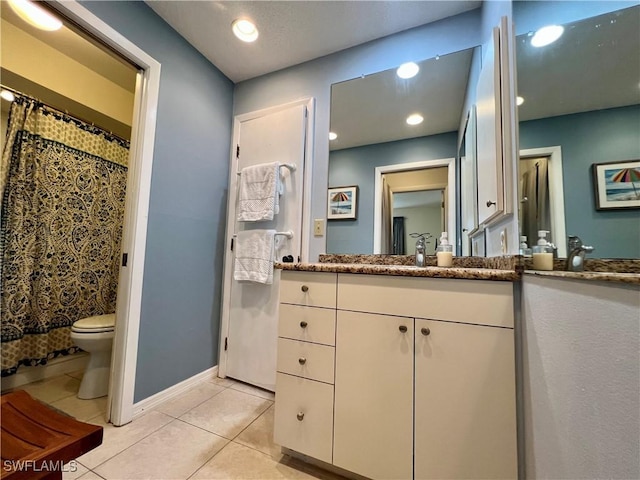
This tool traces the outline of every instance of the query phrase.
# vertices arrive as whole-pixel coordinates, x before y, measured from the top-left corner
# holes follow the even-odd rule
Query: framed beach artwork
[[[630,161],[592,164],[595,193],[596,209],[601,210],[640,208],[640,160],[634,160]]]
[[[357,219],[357,202],[358,186],[348,186],[346,187],[337,187],[328,189],[328,205],[327,218],[328,220],[351,219]]]

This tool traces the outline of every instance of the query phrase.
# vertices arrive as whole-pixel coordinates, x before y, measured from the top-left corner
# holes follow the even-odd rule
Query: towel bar
[[[293,238],[294,234],[293,231],[292,231],[288,230],[290,231],[275,232],[274,236],[284,236],[288,238],[289,239]],[[236,238],[238,234],[234,234],[233,237]]]
[[[295,172],[297,168],[296,164],[292,163],[288,163],[284,164],[280,164],[279,167],[280,168],[286,168],[292,172]],[[241,172],[237,172],[236,174],[241,176]]]

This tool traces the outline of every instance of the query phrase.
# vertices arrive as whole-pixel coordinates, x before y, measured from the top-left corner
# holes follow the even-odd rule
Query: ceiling
[[[400,79],[393,69],[333,85],[331,93],[331,131],[339,136],[330,143],[330,149],[335,150],[457,131],[460,124],[473,53],[473,48],[463,51],[418,62],[420,70],[414,78]],[[420,113],[425,118],[421,124],[412,126],[406,123],[406,118],[413,113]]]
[[[529,34],[521,35],[516,38],[516,49],[518,84],[518,94],[526,100],[518,109],[519,120],[523,121],[589,111],[640,104],[640,7],[636,6],[565,25],[565,32],[557,41],[545,47],[538,48],[531,46]]]
[[[150,7],[230,79],[236,83],[301,63],[405,30],[478,8],[482,2],[465,0],[447,1],[242,1],[187,0],[175,1],[145,0]],[[231,22],[238,18],[248,18],[255,22],[260,33],[258,40],[253,43],[244,43],[235,38],[231,31]]]

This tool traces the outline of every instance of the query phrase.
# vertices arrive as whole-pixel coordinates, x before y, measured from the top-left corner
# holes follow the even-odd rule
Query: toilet
[[[78,399],[91,399],[101,397],[108,394],[111,361],[111,352],[114,335],[115,319],[115,314],[107,314],[80,319],[71,326],[71,338],[76,345],[89,354],[89,360],[77,395]]]

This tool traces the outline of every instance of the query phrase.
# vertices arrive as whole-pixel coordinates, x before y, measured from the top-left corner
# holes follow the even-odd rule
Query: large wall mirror
[[[640,159],[640,6],[634,6],[574,22],[555,26],[560,35],[554,42],[537,47],[534,32],[518,35],[516,39],[518,94],[522,102],[518,108],[521,158],[519,163],[521,235],[527,235],[529,244],[535,244],[538,230],[549,230],[561,256],[566,255],[567,235],[577,235],[587,244],[596,247],[591,256],[601,258],[640,258],[640,209],[628,207],[635,200],[640,201],[640,167],[625,162]],[[608,208],[598,209],[596,205],[593,164],[619,163],[602,171]],[[544,18],[554,25],[554,13],[561,15],[571,2],[551,2],[560,5]],[[536,2],[514,6],[518,23],[517,7],[530,8],[525,12],[531,15]],[[631,167],[627,175],[615,175],[627,167]]]
[[[427,254],[433,254],[438,239],[442,231],[449,231],[449,238],[456,238],[456,215],[460,196],[456,189],[456,160],[458,145],[467,115],[465,108],[471,70],[479,47],[418,62],[415,76],[402,79],[397,68],[336,84],[331,89],[331,129],[333,139],[329,143],[329,188],[358,186],[358,209],[355,219],[327,221],[327,253],[373,253],[414,254],[415,241],[411,233],[430,233]],[[409,118],[418,113],[422,119]]]

